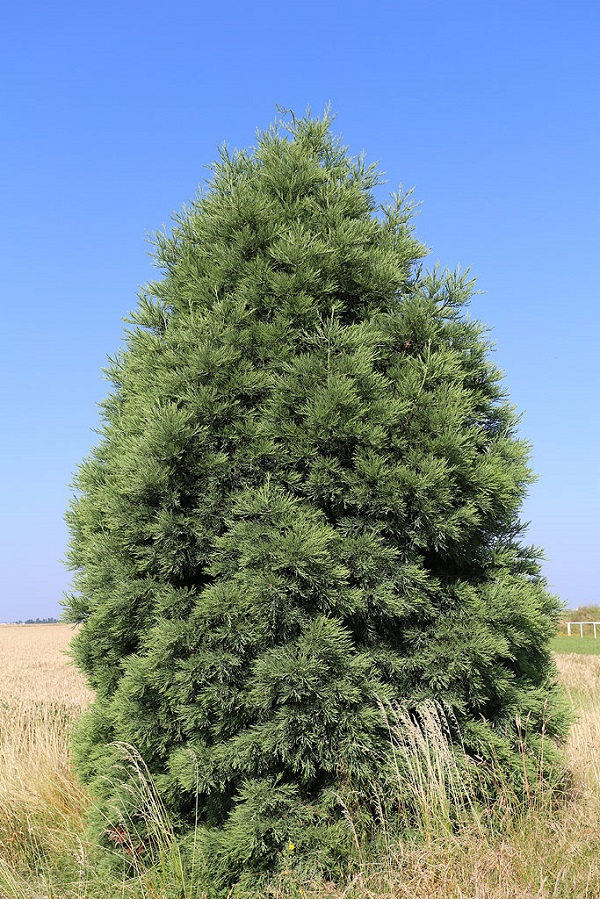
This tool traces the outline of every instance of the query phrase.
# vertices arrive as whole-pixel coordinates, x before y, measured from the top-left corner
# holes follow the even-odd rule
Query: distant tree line
[[[33,619],[31,618],[24,620],[18,620],[13,623],[18,624],[48,624],[59,623],[59,619],[52,617],[45,618],[37,618]]]
[[[572,622],[587,621],[600,621],[600,605],[594,604],[582,606],[575,609],[567,609],[564,611],[563,620]]]
[[[600,605],[596,604],[591,604],[572,609],[567,609],[563,610],[562,618],[559,624],[558,632],[563,635],[567,633],[567,622],[575,623],[578,622],[600,622]]]

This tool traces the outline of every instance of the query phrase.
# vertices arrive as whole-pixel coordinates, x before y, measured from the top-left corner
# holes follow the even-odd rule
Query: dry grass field
[[[69,756],[69,734],[73,722],[92,697],[79,673],[70,664],[65,654],[73,632],[71,625],[56,624],[52,625],[0,625],[0,897],[11,896],[9,888],[19,870],[28,872],[30,862],[35,865],[39,857],[49,856],[81,828],[82,818],[87,805],[87,797],[74,781]]]
[[[62,624],[39,624],[33,625],[0,625],[0,704],[16,705],[38,703],[62,704],[79,710],[90,701],[92,695],[86,688],[81,675],[70,663],[66,654],[74,629],[72,625]]]
[[[428,757],[419,775],[424,791],[424,826],[411,844],[388,843],[379,859],[365,858],[350,882],[342,887],[290,877],[266,887],[263,895],[281,899],[470,899],[600,899],[600,657],[567,654],[557,656],[562,682],[577,712],[568,747],[568,762],[573,776],[570,798],[559,806],[548,796],[536,795],[527,807],[512,807],[509,799],[502,827],[490,827],[480,812],[469,813],[460,828],[448,828],[439,816],[444,785],[440,780],[440,755]],[[203,899],[179,866],[170,864],[137,871],[135,876],[118,884],[108,879],[84,839],[84,819],[90,800],[74,778],[69,759],[69,733],[74,721],[91,697],[78,673],[71,667],[65,653],[73,629],[65,625],[0,626],[0,899],[169,899]]]

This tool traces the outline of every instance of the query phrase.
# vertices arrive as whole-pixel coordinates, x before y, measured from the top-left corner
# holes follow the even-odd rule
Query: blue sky
[[[532,463],[539,476],[524,507],[530,540],[546,550],[545,572],[553,587],[570,606],[600,600],[597,573],[598,514],[599,380],[600,96],[600,8],[590,0],[486,3],[439,0],[269,2],[208,4],[200,2],[25,2],[4,9],[0,49],[1,100],[0,287],[3,333],[0,367],[1,456],[0,621],[57,614],[69,576],[60,563],[68,537],[63,520],[72,472],[94,442],[98,402],[108,390],[100,369],[120,343],[124,317],[135,304],[138,287],[153,276],[146,238],[193,196],[221,142],[246,147],[275,117],[275,104],[320,112],[329,101],[338,116],[334,127],[353,151],[379,161],[392,192],[402,181],[422,203],[416,233],[431,249],[430,264],[471,266],[484,293],[473,302],[472,314],[491,325],[507,390],[522,414],[522,433],[533,445]]]

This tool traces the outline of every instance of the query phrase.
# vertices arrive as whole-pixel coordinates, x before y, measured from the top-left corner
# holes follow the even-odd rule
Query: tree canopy
[[[102,405],[103,423],[97,446],[79,468],[69,520],[75,591],[67,603],[68,620],[81,622],[73,653],[97,695],[75,739],[78,770],[96,798],[95,828],[109,841],[109,809],[128,801],[117,779],[107,776],[122,741],[139,751],[185,843],[193,832],[221,881],[279,864],[289,844],[317,853],[325,865],[339,855],[344,831],[340,797],[365,796],[381,768],[387,737],[382,706],[396,706],[415,716],[424,702],[440,701],[458,725],[465,754],[481,766],[498,759],[517,787],[538,759],[540,743],[565,730],[548,641],[556,626],[558,602],[546,589],[535,550],[522,545],[519,511],[529,483],[528,446],[518,437],[518,416],[506,399],[485,327],[466,312],[474,285],[466,273],[423,269],[424,246],[413,235],[411,194],[399,193],[381,208],[374,197],[379,171],[349,153],[331,133],[331,116],[306,117],[261,133],[253,150],[219,154],[210,184],[176,218],[171,232],[156,235],[156,262],[163,275],[144,289],[129,322],[125,346],[108,364],[111,392]],[[557,758],[549,746],[543,757],[547,774]]]

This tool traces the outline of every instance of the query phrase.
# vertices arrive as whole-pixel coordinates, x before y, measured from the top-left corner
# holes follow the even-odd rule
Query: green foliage
[[[593,604],[589,605],[581,606],[575,609],[563,609],[561,617],[563,621],[578,622],[596,622],[600,621],[600,606]]]
[[[483,761],[501,759],[518,789],[523,777],[523,728],[536,759],[542,737],[560,736],[565,728],[548,641],[555,632],[558,604],[541,579],[535,551],[520,544],[519,508],[531,477],[527,446],[515,435],[519,417],[505,399],[484,327],[465,312],[474,285],[465,274],[421,270],[424,249],[412,234],[410,196],[400,194],[379,210],[372,195],[380,177],[332,138],[328,115],[295,121],[287,136],[279,125],[261,135],[253,152],[222,153],[208,189],[176,218],[173,232],[156,236],[156,258],[164,277],[146,288],[131,319],[125,349],[109,363],[112,391],[104,403],[101,441],[78,471],[69,522],[76,592],[67,605],[68,620],[82,622],[73,651],[98,697],[76,736],[77,764],[96,799],[96,831],[108,841],[112,813],[127,800],[110,771],[115,762],[114,740],[132,744],[145,761],[184,844],[203,854],[215,883],[223,884],[285,865],[290,842],[330,872],[343,868],[349,842],[342,805],[358,795],[368,818],[370,791],[387,737],[382,704],[394,703],[408,715],[429,700],[442,699],[463,732],[465,752]],[[548,769],[556,762],[550,747],[543,755]]]

